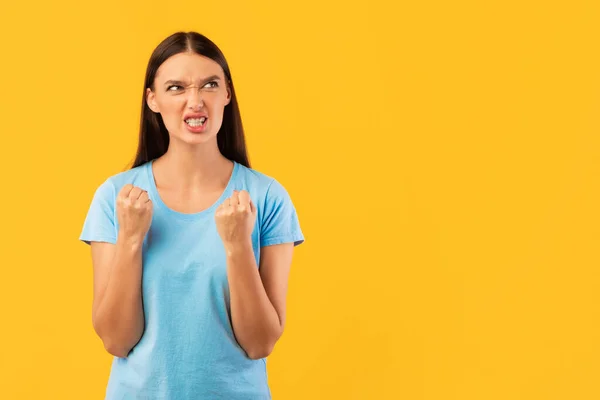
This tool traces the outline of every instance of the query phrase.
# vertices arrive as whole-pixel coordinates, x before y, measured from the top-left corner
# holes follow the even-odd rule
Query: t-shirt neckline
[[[234,164],[232,172],[228,182],[224,190],[216,201],[209,207],[199,212],[193,213],[183,213],[172,209],[165,204],[159,194],[154,177],[152,166],[155,160],[155,158],[146,164],[146,170],[154,204],[162,209],[170,215],[183,219],[198,219],[210,214],[228,197],[227,195],[234,184],[235,179],[239,166],[239,165],[236,161],[232,160]]]

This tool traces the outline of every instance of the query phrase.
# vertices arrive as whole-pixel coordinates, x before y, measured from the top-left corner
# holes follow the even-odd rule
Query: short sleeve
[[[115,188],[111,181],[108,179],[98,187],[95,192],[85,220],[81,234],[79,239],[87,244],[93,241],[115,243],[117,238],[115,219]]]
[[[300,227],[298,217],[294,206],[289,195],[286,190],[277,180],[273,179],[268,188],[266,194],[264,209],[261,222],[261,227],[260,240],[261,246],[267,246],[276,244],[293,242],[295,247],[304,242],[304,237]]]

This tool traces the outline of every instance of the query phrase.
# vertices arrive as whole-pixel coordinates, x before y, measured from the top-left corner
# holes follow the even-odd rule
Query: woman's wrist
[[[224,243],[225,250],[227,257],[236,256],[246,254],[253,254],[253,248],[252,243],[250,239],[242,241],[228,243]]]

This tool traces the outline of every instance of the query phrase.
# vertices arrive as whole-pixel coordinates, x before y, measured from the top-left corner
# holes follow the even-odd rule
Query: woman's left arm
[[[227,275],[229,284],[232,324],[237,341],[251,359],[258,359],[266,357],[270,354],[284,331],[286,300],[288,281],[294,246],[293,242],[261,247],[260,268],[257,268],[251,240],[247,241],[226,247],[227,269]]]

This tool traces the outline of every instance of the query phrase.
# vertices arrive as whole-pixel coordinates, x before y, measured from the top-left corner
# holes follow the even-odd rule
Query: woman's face
[[[171,140],[176,139],[192,144],[197,143],[203,143],[216,138],[217,133],[221,127],[224,107],[230,102],[231,94],[222,69],[219,64],[209,58],[193,53],[179,53],[166,60],[158,69],[154,83],[154,90],[147,89],[147,103],[151,110],[161,114],[164,123],[170,135]]]

